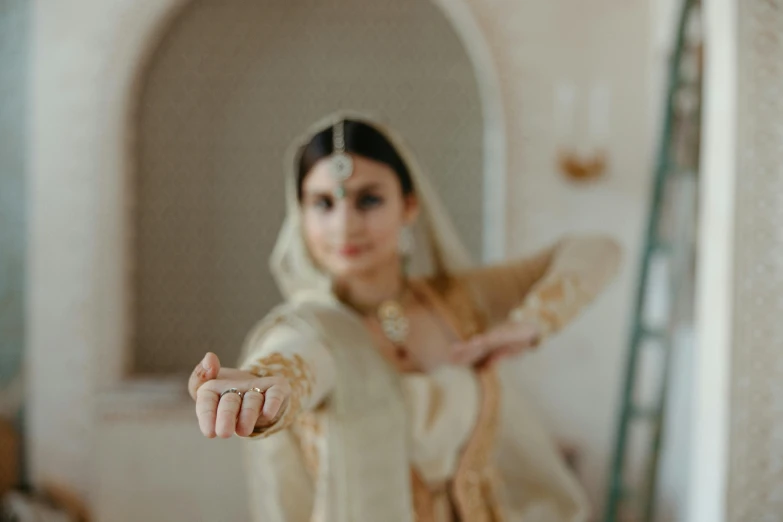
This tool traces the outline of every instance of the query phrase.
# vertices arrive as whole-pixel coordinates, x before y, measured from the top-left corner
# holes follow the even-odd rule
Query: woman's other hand
[[[195,368],[189,379],[188,388],[190,394],[196,403],[196,412],[202,433],[209,438],[228,438],[235,434],[245,437],[251,435],[256,428],[267,427],[275,423],[284,412],[291,393],[290,385],[284,377],[259,377],[254,374],[234,368],[221,368],[219,358],[210,351]]]
[[[522,320],[520,321],[508,321],[494,327],[485,332],[453,346],[453,353],[451,363],[459,365],[475,365],[495,362],[503,358],[516,355],[533,349],[539,344],[541,336],[539,327],[533,321]]]

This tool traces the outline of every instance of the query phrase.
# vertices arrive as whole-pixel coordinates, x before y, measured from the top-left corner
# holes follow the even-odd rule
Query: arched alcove
[[[283,214],[283,158],[288,143],[313,121],[338,108],[349,108],[376,115],[401,132],[431,175],[470,250],[480,259],[484,221],[484,122],[480,89],[473,63],[452,24],[435,4],[410,0],[391,3],[350,0],[337,3],[234,0],[220,3],[198,0],[184,7],[164,31],[140,75],[134,117],[131,232],[131,344],[134,373],[167,373],[185,371],[208,349],[233,362],[246,331],[280,299],[266,266]]]

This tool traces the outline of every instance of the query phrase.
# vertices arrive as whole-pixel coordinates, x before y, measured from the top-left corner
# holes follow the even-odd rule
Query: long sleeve
[[[275,376],[286,377],[291,387],[291,394],[283,412],[271,425],[256,429],[253,436],[265,437],[289,427],[301,413],[317,407],[326,397],[334,386],[336,371],[333,359],[328,349],[312,336],[302,332],[284,322],[278,322],[270,328],[260,328],[250,334],[248,339],[247,356],[240,368],[262,377]]]
[[[497,323],[507,319],[533,321],[539,326],[543,338],[556,332],[572,319],[599,294],[617,272],[621,255],[620,247],[614,240],[601,236],[581,236],[565,238],[553,246],[521,260],[479,269],[464,274],[461,278],[491,323]]]

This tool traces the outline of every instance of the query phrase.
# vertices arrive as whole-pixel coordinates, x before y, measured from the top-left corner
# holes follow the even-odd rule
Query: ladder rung
[[[667,336],[667,330],[663,328],[640,327],[640,337],[643,338],[657,340],[665,340]]]
[[[620,502],[626,502],[633,501],[637,498],[637,494],[635,490],[627,486],[617,485],[614,489],[617,497]]]
[[[693,169],[686,166],[683,166],[676,163],[667,162],[661,169],[664,176],[670,178],[677,178],[684,177],[696,174]]]
[[[660,409],[655,407],[648,407],[632,406],[630,410],[631,416],[635,419],[657,419],[660,415]]]
[[[696,177],[697,173],[695,169],[688,167],[682,168],[676,170],[674,174],[680,178],[687,178]]]
[[[673,250],[671,242],[662,239],[658,239],[653,241],[652,246],[652,250],[660,254],[669,255]]]

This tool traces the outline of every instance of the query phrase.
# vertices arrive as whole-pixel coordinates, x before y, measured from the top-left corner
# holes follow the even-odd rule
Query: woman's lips
[[[362,248],[357,246],[352,245],[343,246],[338,248],[338,252],[341,256],[348,257],[353,257],[357,256],[362,252]]]

